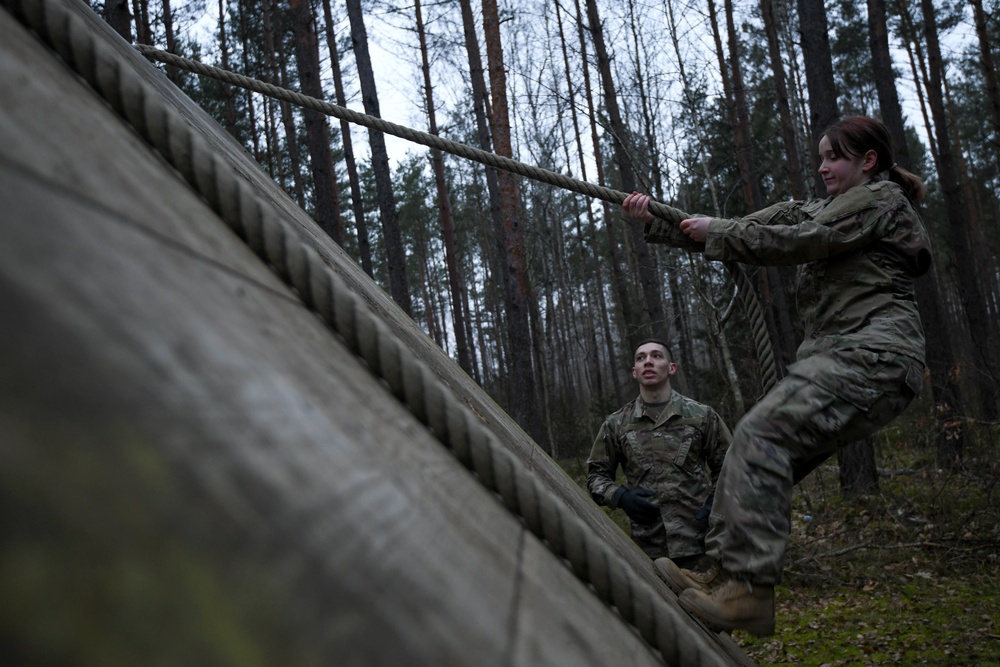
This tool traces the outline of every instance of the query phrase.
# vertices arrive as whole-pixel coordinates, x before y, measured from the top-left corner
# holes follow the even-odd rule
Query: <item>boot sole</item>
[[[661,580],[663,580],[674,593],[679,596],[685,590],[690,589],[697,590],[706,594],[710,594],[710,589],[706,586],[691,582],[688,578],[667,568],[667,566],[660,562],[661,558],[654,561],[654,569]],[[678,568],[674,564],[673,568]]]

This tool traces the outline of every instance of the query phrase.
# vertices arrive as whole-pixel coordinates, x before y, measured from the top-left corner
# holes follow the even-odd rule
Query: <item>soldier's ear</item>
[[[876,151],[870,148],[863,157],[862,166],[862,170],[866,172],[872,171],[876,168],[878,161],[878,155]]]

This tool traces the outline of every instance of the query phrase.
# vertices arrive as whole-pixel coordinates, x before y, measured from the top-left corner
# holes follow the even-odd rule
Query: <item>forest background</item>
[[[642,190],[685,211],[732,218],[781,200],[826,196],[816,173],[815,145],[824,127],[845,114],[881,117],[894,137],[897,163],[924,177],[930,193],[920,209],[934,242],[935,268],[918,282],[917,296],[928,338],[925,391],[903,417],[874,438],[851,445],[799,489],[789,576],[834,591],[861,589],[874,599],[883,576],[893,604],[872,606],[876,625],[914,602],[899,590],[930,581],[928,594],[958,606],[932,605],[947,630],[935,639],[910,640],[924,664],[937,651],[952,664],[1000,664],[995,627],[1000,521],[993,497],[1000,471],[996,447],[1000,431],[1000,90],[995,63],[1000,30],[996,1],[824,0],[480,0],[109,0],[92,4],[125,37],[434,134],[621,191]],[[668,340],[680,369],[674,385],[683,393],[714,406],[731,427],[766,388],[756,337],[728,271],[684,250],[644,244],[640,225],[622,217],[619,207],[399,141],[167,66],[166,75],[214,116],[347,253],[553,457],[582,483],[583,465],[602,419],[634,396],[630,357],[639,339],[654,335]],[[760,661],[818,665],[908,663],[906,651],[886,654],[851,602],[844,617],[829,617],[838,597],[785,595],[781,614],[825,620],[795,622],[793,636],[747,647]],[[802,334],[794,303],[795,268],[743,267],[760,300],[777,372],[791,362]],[[861,645],[859,660],[831,661],[847,643]],[[822,663],[794,657],[799,644],[826,658]],[[851,627],[847,637],[827,630],[831,624]]]

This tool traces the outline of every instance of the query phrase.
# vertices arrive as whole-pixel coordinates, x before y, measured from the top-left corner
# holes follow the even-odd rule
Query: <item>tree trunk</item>
[[[961,388],[953,372],[956,366],[952,340],[955,336],[946,334],[944,324],[948,318],[940,302],[940,289],[935,270],[916,282],[916,299],[923,318],[926,343],[926,360],[930,373],[938,438],[937,446],[939,462],[946,463],[945,467],[951,468],[964,448],[966,435],[963,422],[955,417],[962,402]],[[913,162],[907,144],[889,48],[884,0],[868,0],[868,14],[874,78],[878,93],[881,116],[892,138],[896,163],[913,172]],[[928,231],[934,236],[932,221],[927,219]]]
[[[614,148],[615,162],[619,169],[622,191],[631,192],[636,189],[635,173],[628,152],[626,141],[628,134],[620,112],[614,80],[612,76],[610,58],[605,45],[603,30],[598,12],[596,0],[587,0],[587,14],[598,63],[604,95],[604,101]],[[629,219],[626,224],[631,241],[644,303],[644,320],[640,323],[631,321],[628,333],[630,354],[636,347],[640,339],[650,335],[662,338],[666,336],[667,325],[663,310],[659,276],[656,270],[653,256],[643,237],[642,224]]]
[[[591,251],[587,257],[591,270],[591,280],[586,283],[593,286],[593,295],[596,296],[598,320],[603,329],[610,363],[614,358],[606,300],[604,293],[603,274],[596,245],[596,223],[593,209],[587,201],[576,198],[573,202],[582,208],[587,220],[586,232],[580,223],[581,216],[579,211],[574,215],[578,242],[582,247],[585,236],[591,240]],[[560,6],[560,2],[554,2],[564,69],[566,73],[567,97],[569,113],[572,123],[576,154],[582,181],[587,181],[586,157],[583,148],[583,141],[576,111],[577,106],[576,91],[572,81],[570,62]],[[599,363],[597,333],[597,326],[588,318],[588,327],[590,353],[594,355],[588,365],[596,394],[603,397],[603,364]],[[586,312],[594,312],[589,289],[586,293]],[[584,72],[586,77],[586,51],[582,47],[581,52]],[[567,162],[571,162],[568,153]]]
[[[257,110],[253,92],[244,90],[248,118],[250,131],[250,139],[252,143],[252,151],[255,161],[261,164],[265,161],[262,157],[260,142],[260,130],[257,120]],[[242,2],[237,4],[240,49],[241,53],[243,71],[247,73],[252,72],[249,53],[251,47],[246,16],[247,9]]]
[[[585,25],[579,0],[574,0],[578,37],[583,65],[584,90],[592,147],[595,158],[596,173],[599,186],[606,186],[606,181],[603,168],[604,160],[597,131],[597,119],[587,54],[585,34]],[[628,321],[635,321],[623,272],[621,268],[620,247],[617,237],[617,225],[612,223],[615,215],[610,206],[605,200],[602,205],[609,248],[612,284],[618,297],[620,317],[618,321],[621,326]],[[606,335],[605,339],[616,401],[620,404],[626,400],[625,389],[619,379],[618,361],[623,355],[615,350],[610,324],[605,318]],[[598,243],[596,235],[596,224],[591,224],[590,235],[595,265],[598,261]]]
[[[737,161],[739,169],[744,199],[748,212],[760,210],[764,205],[759,182],[759,177],[752,150],[753,139],[751,133],[750,118],[743,78],[738,36],[735,26],[734,8],[732,0],[724,0],[727,35],[728,39],[728,58],[731,84],[731,88],[727,95],[727,103],[731,109],[730,115]],[[720,58],[720,68],[725,69],[725,62]]]
[[[645,76],[642,64],[641,41],[635,15],[633,0],[628,0],[629,25],[632,37],[633,53],[633,63],[645,144],[644,159],[648,161],[650,185],[654,197],[660,201],[664,201],[664,178],[660,158],[659,142],[655,130],[657,123],[653,116],[650,98],[654,95],[647,90],[650,80]],[[693,365],[683,363],[691,358],[688,353],[689,339],[685,336],[674,336],[669,334],[669,324],[675,320],[667,315],[674,301],[683,297],[669,288],[676,285],[676,275],[669,275],[666,282],[669,299],[665,298],[661,304],[664,325],[661,330],[662,339],[672,341],[672,352],[680,362],[672,384],[681,392],[691,395],[698,395],[696,382],[697,376],[688,377],[688,369],[693,369]],[[675,257],[687,252],[677,249],[655,246],[648,249],[653,260],[667,256]],[[654,273],[661,276],[666,272],[656,268]],[[658,289],[663,287],[662,277],[658,285]]]
[[[760,7],[768,42],[768,49],[771,69],[775,84],[777,107],[780,123],[780,131],[786,156],[791,194],[794,199],[803,200],[808,198],[796,139],[795,126],[789,102],[785,70],[781,55],[777,24],[772,0],[760,0]]]
[[[700,100],[696,100],[694,91],[683,59],[677,31],[677,23],[674,13],[673,0],[667,0],[668,30],[676,59],[686,109],[692,116],[692,127],[699,146],[707,146],[708,142],[705,136],[704,129],[707,123],[702,113],[703,105]],[[723,213],[719,200],[718,189],[708,164],[707,150],[698,150],[699,164],[713,204],[713,213],[715,217],[722,217]],[[714,22],[714,5],[710,5],[711,16]],[[725,79],[728,75],[724,70],[720,73]],[[718,34],[717,28],[714,32]]]
[[[457,260],[457,253],[451,204],[445,178],[444,163],[441,151],[431,148],[430,156],[437,194],[439,215],[445,250],[445,256],[452,307],[452,320],[456,342],[456,349],[459,365],[470,375],[472,367],[466,338],[460,286],[463,281]],[[421,61],[430,134],[437,135],[438,131],[430,72],[430,67],[420,0],[414,0],[415,16],[421,54]]]
[[[878,96],[881,119],[889,131],[892,141],[896,161],[908,169],[913,169],[907,144],[902,113],[895,84],[895,77],[889,47],[886,14],[885,0],[867,0],[869,36],[869,46],[872,54],[873,76]]]
[[[983,287],[978,273],[975,228],[979,221],[968,218],[968,208],[950,135],[950,122],[946,114],[943,87],[943,66],[938,39],[935,10],[931,0],[922,0],[930,79],[927,91],[928,100],[934,121],[934,127],[939,153],[938,174],[941,191],[945,201],[950,229],[945,236],[952,250],[959,287],[959,294],[973,340],[973,348],[981,365],[975,374],[979,381],[980,403],[984,417],[991,420],[995,418],[998,397],[996,357],[998,350],[997,322],[989,316],[984,298]]]
[[[278,106],[285,135],[285,148],[288,155],[288,168],[287,172],[281,155],[278,135],[272,107],[272,147],[275,163],[283,188],[288,192],[288,171],[291,172],[291,193],[300,207],[305,209],[305,197],[301,181],[299,152],[297,137],[291,105],[284,101],[279,101]],[[274,31],[277,10],[272,0],[264,0],[262,7],[263,35],[268,68],[270,72],[271,80],[277,80],[282,87],[288,88],[286,65],[283,48],[277,48],[283,39],[281,34]],[[278,45],[274,42],[278,37]]]
[[[338,192],[332,156],[330,131],[325,115],[315,110],[302,109],[304,119],[313,180],[313,193],[316,223],[339,245],[343,246],[345,241],[343,224],[341,218]],[[316,26],[309,0],[289,0],[292,26],[300,88],[305,95],[319,99],[324,99],[320,76],[320,67]]]
[[[221,86],[223,94],[223,109],[224,127],[231,136],[238,138],[235,107],[233,98],[234,94],[233,88],[228,84],[222,82]],[[229,47],[227,39],[225,15],[225,0],[219,0],[218,4],[219,18],[219,45],[222,69],[230,71],[229,52]]]
[[[136,36],[136,42],[143,44],[152,44],[153,37],[149,17],[149,0],[132,0],[132,5],[135,24]]]
[[[833,73],[826,9],[823,0],[797,0],[800,24],[800,40],[805,67],[809,104],[810,156],[814,173],[819,167],[815,149],[822,132],[839,117],[836,88]]]
[[[709,0],[708,6],[715,46],[738,167],[740,174],[745,206],[749,212],[764,208],[751,147],[752,142],[741,69],[739,65],[738,39],[736,34],[731,0],[726,0],[726,21],[731,67],[727,67],[716,12],[714,0]],[[780,271],[774,267],[763,267],[754,274],[762,306],[769,341],[780,370],[792,362],[798,342],[790,318],[791,306],[783,288]]]
[[[484,151],[492,152],[493,146],[488,120],[489,112],[488,94],[474,16],[470,0],[460,0],[464,36],[469,67],[478,145]],[[485,260],[494,273],[494,281],[486,283],[486,300],[491,305],[495,303],[496,284],[507,285],[507,265],[500,259],[504,253],[502,240],[504,236],[500,201],[498,171],[485,165],[484,170],[488,200],[482,208],[488,208],[492,234],[491,243],[483,245]],[[508,343],[508,336],[498,336],[496,341],[498,363],[497,372],[502,372],[502,359],[507,358],[504,348]],[[484,357],[482,382],[487,382],[490,372]],[[502,388],[505,404],[510,404],[509,386]],[[507,331],[502,314],[495,322],[499,329]],[[486,351],[482,343],[483,338],[481,328],[479,333],[481,353],[485,355]]]
[[[918,34],[911,15],[907,0],[895,0],[900,22],[900,30],[903,36],[910,64],[911,74],[920,107],[924,125],[928,130],[927,136],[929,149],[936,167],[939,159],[935,134],[932,129],[933,125],[929,114],[928,107],[924,90],[929,79],[924,55],[920,46]]]
[[[293,193],[300,208],[306,209],[306,200],[302,174],[300,147],[298,141],[298,130],[295,123],[294,109],[291,104],[285,101],[279,101],[279,107],[281,114],[281,120],[285,136],[285,149],[288,154],[290,176],[292,181]],[[287,88],[289,84],[288,79],[288,66],[285,49],[279,44],[274,52],[277,56],[276,65],[281,86]]]
[[[132,20],[132,16],[129,10],[128,0],[105,0],[105,19],[110,26],[124,39],[130,43],[133,43],[133,35],[131,26]]]
[[[982,68],[988,97],[990,101],[993,130],[994,135],[992,141],[994,151],[1000,151],[1000,84],[998,78],[993,56],[993,47],[990,40],[988,28],[988,18],[984,10],[982,0],[968,0],[973,9],[974,19],[979,46],[979,61]]]
[[[538,414],[538,403],[534,393],[531,357],[532,347],[529,318],[532,297],[528,279],[524,245],[518,208],[517,184],[513,174],[503,171],[498,174],[499,193],[504,235],[505,262],[507,267],[505,294],[510,359],[511,411],[516,420],[545,450],[544,433]],[[490,127],[496,154],[507,157],[513,157],[510,131],[505,73],[498,12],[496,0],[484,0],[482,4],[484,37],[486,44],[492,108]]]
[[[879,493],[879,479],[874,454],[872,438],[868,437],[850,444],[840,449],[837,454],[840,469],[839,473],[841,492],[845,498],[850,498]]]
[[[363,269],[370,277],[374,277],[370,243],[359,178],[354,151],[350,125],[347,121],[341,120],[340,125],[345,164],[347,169],[361,263]],[[326,26],[326,35],[337,104],[343,107],[347,106],[342,77],[338,50],[333,25],[333,20],[330,0],[323,0],[323,7]]]
[[[166,52],[176,54],[175,36],[173,26],[173,20],[170,0],[162,0],[162,16],[166,48]],[[179,85],[181,79],[180,70],[167,64],[166,69],[167,78],[176,85]]]
[[[406,259],[397,218],[397,214],[384,135],[376,130],[369,130],[369,143],[371,148],[372,162],[382,223],[383,238],[388,268],[389,292],[393,299],[408,316],[412,314],[410,294],[406,271]],[[351,36],[362,94],[363,105],[367,116],[380,117],[380,109],[360,0],[347,0],[346,4],[351,25]]]

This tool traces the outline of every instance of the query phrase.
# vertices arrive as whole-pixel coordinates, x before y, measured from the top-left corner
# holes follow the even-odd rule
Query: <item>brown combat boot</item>
[[[696,589],[691,588],[683,592],[679,599],[680,605],[715,631],[731,631],[735,629],[743,630],[760,637],[772,636],[775,629],[774,592],[773,586],[753,585],[748,582],[728,577],[726,582],[714,590],[710,595]]]
[[[654,561],[654,567],[659,577],[666,582],[673,592],[679,596],[685,589],[694,589],[709,594],[723,582],[726,577],[725,573],[717,563],[712,565],[707,571],[701,572],[684,569],[668,558],[659,558]]]

